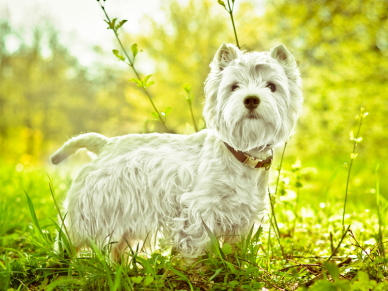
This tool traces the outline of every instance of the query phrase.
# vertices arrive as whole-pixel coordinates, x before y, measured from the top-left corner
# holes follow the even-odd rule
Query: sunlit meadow
[[[136,35],[126,34],[126,22],[109,14],[110,1],[95,2],[101,9],[101,19],[112,34],[111,42],[113,51],[107,54],[95,47],[101,58],[117,59],[117,66],[113,67],[98,63],[89,68],[83,67],[60,40],[54,24],[34,27],[31,31],[32,42],[25,41],[25,32],[15,30],[7,19],[0,20],[0,290],[361,290],[388,290],[387,247],[387,168],[386,134],[388,109],[386,87],[388,72],[388,1],[265,1],[259,5],[248,0],[166,2],[164,10],[166,21],[163,25],[147,16],[142,23],[142,30]],[[293,53],[301,70],[305,99],[304,110],[294,135],[288,142],[275,149],[275,160],[271,169],[271,182],[268,191],[271,201],[268,223],[262,226],[258,223],[235,247],[217,242],[209,229],[211,239],[207,252],[196,265],[188,268],[168,248],[128,248],[129,257],[117,264],[109,258],[110,243],[100,248],[92,245],[77,257],[61,221],[66,214],[61,211],[61,204],[77,171],[92,159],[83,151],[57,167],[48,164],[48,158],[67,138],[80,133],[94,131],[110,136],[131,133],[167,132],[187,135],[206,127],[201,114],[203,103],[203,83],[209,70],[208,65],[221,42],[235,43],[245,50],[265,51],[282,41]],[[19,39],[19,48],[11,52],[6,46],[13,37]],[[59,233],[59,244],[55,249],[55,239]]]

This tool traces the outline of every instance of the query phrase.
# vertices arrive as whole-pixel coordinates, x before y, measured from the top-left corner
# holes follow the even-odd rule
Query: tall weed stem
[[[380,247],[380,251],[384,259],[384,262],[386,262],[385,258],[386,258],[385,250],[383,242],[383,236],[382,229],[384,229],[380,211],[381,210],[380,199],[380,195],[379,178],[378,174],[379,164],[376,167],[375,171],[376,183],[376,200],[378,216],[379,228],[378,234],[379,240],[378,242]]]
[[[198,132],[198,128],[196,124],[192,108],[192,105],[193,95],[191,91],[191,85],[189,84],[185,84],[184,83],[183,88],[187,94],[185,97],[186,100],[189,106],[193,123],[194,127],[196,132]]]
[[[359,136],[361,127],[363,120],[368,114],[367,112],[364,113],[365,109],[361,107],[360,112],[361,113],[356,116],[356,120],[359,119],[359,125],[356,137],[354,139],[353,135],[353,131],[350,132],[350,138],[354,143],[353,151],[350,155],[351,159],[350,158],[350,163],[348,169],[347,181],[346,186],[345,197],[343,209],[342,226],[343,233],[345,230],[345,215],[347,199],[349,186],[350,176],[351,171],[354,159],[355,159],[357,155],[356,152],[356,148],[359,142],[361,142],[362,138],[360,137]]]
[[[351,226],[350,224],[345,231],[344,229],[344,231],[341,238],[339,243],[330,256],[326,261],[328,262],[336,253],[338,249],[339,249],[341,245],[343,240],[345,237]]]
[[[225,4],[224,0],[218,0],[218,3],[222,6],[223,6],[226,11],[227,11],[230,16],[233,28],[235,38],[236,42],[236,46],[240,49],[240,46],[238,40],[236,29],[234,21],[233,13],[234,5],[235,0],[234,0],[227,0],[227,7]],[[233,3],[231,5],[230,1]]]
[[[107,23],[109,24],[109,28],[111,28],[112,29],[119,44],[128,60],[129,64],[127,63],[133,70],[133,71],[138,79],[139,80],[141,80],[140,76],[134,65],[135,59],[135,57],[131,60],[120,39],[118,35],[117,29],[119,29],[114,24],[114,22],[112,23],[107,13],[103,4],[99,4],[102,9],[107,19]],[[152,105],[152,106],[157,114],[160,122],[162,123],[165,128],[167,132],[170,132],[162,116],[157,109],[145,85],[143,86],[141,86],[141,87],[146,95],[149,99]],[[126,63],[124,60],[123,61]]]
[[[277,195],[280,178],[281,170],[285,152],[287,145],[288,142],[286,141],[284,146],[281,158],[280,165],[278,169],[278,175],[275,188],[275,192],[274,197],[278,196]],[[268,193],[270,201],[272,213],[271,219],[273,218],[277,233],[280,238],[280,231],[277,222],[272,199],[270,192],[268,190]]]
[[[240,46],[238,40],[236,29],[233,16],[234,1],[236,0],[232,0],[232,5],[231,7],[230,0],[227,0],[228,4],[228,6],[229,10],[226,9],[230,16],[232,23],[235,37],[236,41],[236,45],[240,50]]]
[[[283,163],[284,156],[288,141],[286,141],[284,146],[281,158],[280,164],[278,170],[278,175],[275,188],[275,197],[277,194],[280,178],[280,175],[282,167],[282,163]]]
[[[295,219],[294,221],[292,234],[295,239],[295,232],[297,221],[299,217],[298,216],[299,201],[300,191],[300,187],[297,187],[297,193],[295,209]]]

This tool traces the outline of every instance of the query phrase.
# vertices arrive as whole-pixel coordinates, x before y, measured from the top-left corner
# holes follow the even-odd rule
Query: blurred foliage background
[[[354,117],[362,106],[370,113],[362,129],[363,142],[359,145],[354,178],[351,182],[360,189],[360,200],[367,193],[373,193],[374,181],[373,175],[376,165],[380,163],[380,176],[388,175],[386,168],[388,137],[386,133],[388,110],[387,88],[388,72],[388,0],[355,0],[347,1],[325,0],[316,1],[298,0],[269,0],[256,4],[251,1],[242,2],[235,14],[236,26],[242,48],[247,51],[268,50],[279,43],[284,43],[297,59],[303,80],[305,101],[304,110],[287,152],[288,159],[293,162],[298,156],[305,165],[320,169],[321,185],[325,188],[332,175],[348,160],[352,147],[348,132],[358,129]],[[163,131],[163,126],[151,120],[152,108],[147,98],[130,80],[133,72],[119,64],[115,67],[97,63],[90,67],[83,67],[75,56],[70,55],[66,44],[58,40],[59,31],[49,23],[31,28],[33,42],[27,42],[20,31],[14,29],[8,19],[0,19],[0,160],[6,164],[29,166],[48,162],[48,157],[71,136],[93,131],[112,136],[138,132]],[[186,134],[193,132],[189,108],[182,94],[184,83],[191,83],[194,95],[193,107],[197,122],[203,127],[202,110],[204,98],[203,84],[209,71],[209,64],[222,41],[235,43],[229,16],[215,0],[190,1],[183,2],[165,1],[166,23],[161,23],[149,18],[143,19],[143,30],[136,35],[125,35],[125,24],[121,36],[127,49],[135,42],[144,52],[140,53],[138,62],[152,65],[139,67],[142,75],[154,74],[155,85],[149,89],[160,112],[171,105],[172,111],[166,122],[173,133]],[[20,46],[15,50],[9,50],[6,45],[11,38],[18,39]],[[120,47],[115,41],[102,39],[101,41],[112,41],[112,49]],[[101,51],[101,58],[115,58],[112,54],[106,55]],[[380,186],[386,190],[388,182],[383,179]]]

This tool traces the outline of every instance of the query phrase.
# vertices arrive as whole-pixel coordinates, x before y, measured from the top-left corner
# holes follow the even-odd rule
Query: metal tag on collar
[[[265,170],[268,171],[271,167],[271,162],[267,163],[265,163],[264,162],[263,167],[265,167]]]
[[[252,168],[255,168],[258,163],[264,161],[260,159],[256,159],[252,157],[248,156],[247,156],[243,163],[243,164],[248,166]]]

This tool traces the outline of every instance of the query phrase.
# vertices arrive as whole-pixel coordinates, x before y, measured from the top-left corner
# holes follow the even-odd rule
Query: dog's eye
[[[235,83],[232,87],[231,91],[234,91],[240,87],[236,84]]]
[[[270,81],[266,87],[267,87],[272,91],[270,92],[275,92],[276,90],[276,85],[273,83],[271,82]]]

